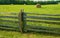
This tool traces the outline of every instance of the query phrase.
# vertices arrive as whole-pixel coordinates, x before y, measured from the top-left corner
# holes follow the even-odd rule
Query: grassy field
[[[20,11],[20,9],[24,9],[24,11],[29,13],[33,13],[46,14],[60,14],[60,4],[55,4],[57,5],[42,5],[42,8],[36,8],[35,5],[0,5],[0,12],[3,13],[1,12],[6,13],[2,15],[5,16],[9,16],[11,14],[7,15],[7,13],[12,13],[14,12],[15,13],[19,13]],[[8,31],[3,31],[5,30],[1,31],[0,29],[0,38],[60,38],[60,36],[56,35],[52,35],[44,34],[37,34],[39,33],[36,34],[31,33],[23,34],[19,33],[21,32]],[[43,24],[44,26],[48,26],[48,25],[52,27],[59,27],[60,29],[60,26],[59,25],[51,24]],[[2,16],[1,13],[0,16]],[[60,16],[58,17],[59,19],[60,17]],[[0,24],[2,24],[1,21]],[[60,22],[59,20],[58,22]],[[53,15],[53,17],[54,17],[54,16]],[[56,17],[57,19],[57,16]],[[37,24],[38,24],[38,23],[37,22]],[[14,24],[13,23],[13,25],[14,25]]]

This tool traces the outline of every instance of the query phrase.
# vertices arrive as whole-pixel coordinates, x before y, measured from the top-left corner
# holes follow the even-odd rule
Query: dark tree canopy
[[[57,1],[43,1],[45,2],[41,1],[35,2],[34,1],[26,0],[0,0],[0,4],[35,4],[39,3],[42,4],[57,4],[59,2]]]

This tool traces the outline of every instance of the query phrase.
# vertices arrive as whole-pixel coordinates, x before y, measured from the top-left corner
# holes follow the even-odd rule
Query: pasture
[[[17,16],[20,11],[20,9],[24,9],[24,11],[28,13],[32,13],[45,14],[60,14],[60,4],[55,4],[57,5],[42,5],[42,8],[36,8],[35,5],[0,5],[0,12],[2,13],[6,13],[2,15],[5,16],[9,16],[10,14],[7,15],[7,13],[17,13]],[[38,33],[32,34],[34,33],[21,34],[20,32],[8,31],[3,31],[5,30],[1,31],[0,29],[0,38],[60,38],[60,36],[56,35],[41,34],[40,32],[40,34]],[[56,28],[60,28],[60,25],[52,24],[50,24],[40,23],[44,26],[50,27],[54,28],[52,27]],[[57,17],[51,16],[54,18],[60,18],[60,16],[55,16]],[[60,22],[60,21],[56,21],[56,22]],[[0,16],[2,16],[1,13]],[[0,24],[2,24],[1,21]],[[34,23],[37,24],[39,23]],[[15,26],[14,23],[13,25]],[[48,15],[47,17],[49,17]],[[4,19],[4,18],[3,17],[3,19]],[[46,19],[46,21],[47,21],[47,20]],[[6,24],[6,23],[5,22],[5,24]],[[11,24],[12,24],[12,23],[11,22]],[[29,22],[29,24],[30,24],[30,23]],[[17,25],[17,24],[16,23],[16,25]]]

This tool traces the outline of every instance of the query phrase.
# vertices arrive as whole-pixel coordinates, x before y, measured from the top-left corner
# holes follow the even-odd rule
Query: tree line
[[[34,4],[38,3],[43,4],[57,4],[59,2],[57,1],[44,1],[46,2],[40,1],[36,2],[28,0],[24,1],[25,0],[0,0],[0,4]]]

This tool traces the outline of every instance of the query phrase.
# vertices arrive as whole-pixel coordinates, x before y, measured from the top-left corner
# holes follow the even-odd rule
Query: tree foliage
[[[57,4],[59,2],[53,1],[47,1],[43,2],[43,1],[36,2],[28,0],[0,0],[0,4],[38,4],[36,3],[45,4]]]

